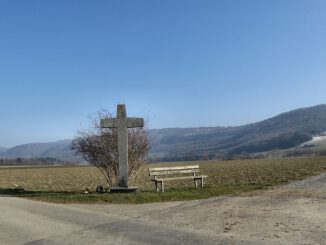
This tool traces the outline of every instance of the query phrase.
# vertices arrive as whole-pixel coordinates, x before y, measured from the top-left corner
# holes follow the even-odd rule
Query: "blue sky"
[[[88,127],[88,116],[103,108],[115,112],[116,104],[126,103],[129,116],[142,116],[148,119],[150,128],[240,125],[265,119],[288,110],[325,103],[326,87],[326,1],[275,0],[271,1],[252,0],[198,1],[185,0],[143,1],[65,1],[26,1],[2,0],[0,4],[0,94],[1,113],[0,130],[0,146],[7,147],[30,142],[45,142],[75,137],[78,130]]]

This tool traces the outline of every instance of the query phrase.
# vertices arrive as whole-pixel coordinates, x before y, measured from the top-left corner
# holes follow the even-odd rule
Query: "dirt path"
[[[0,244],[160,244],[326,244],[326,173],[322,175],[271,190],[251,193],[236,197],[228,196],[203,200],[137,205],[68,205],[44,203],[9,197],[0,197]]]
[[[127,217],[138,222],[144,222],[151,225],[159,225],[163,228],[175,229],[184,231],[209,237],[214,244],[326,244],[326,173],[321,175],[270,190],[249,193],[236,197],[224,197],[212,198],[204,200],[138,205],[91,205],[91,209],[108,213],[112,213]]]

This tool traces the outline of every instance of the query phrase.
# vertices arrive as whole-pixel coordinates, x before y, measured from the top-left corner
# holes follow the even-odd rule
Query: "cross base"
[[[138,193],[138,187],[113,187],[111,188],[110,189],[110,193]]]

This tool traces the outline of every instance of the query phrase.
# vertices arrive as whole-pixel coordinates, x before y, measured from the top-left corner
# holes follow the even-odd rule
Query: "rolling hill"
[[[0,153],[0,158],[15,158],[19,157],[24,158],[45,158],[49,157],[72,162],[78,162],[82,161],[81,157],[75,155],[75,152],[71,151],[71,140],[61,140],[61,141],[46,143],[34,143],[21,145],[8,149],[4,152]]]
[[[293,156],[301,156],[322,155],[326,155],[326,133],[325,133],[318,136],[316,136],[311,140],[303,143],[298,146],[288,149],[280,151],[274,153],[278,156],[284,157]],[[273,153],[269,153],[272,157]]]
[[[0,148],[0,154],[8,150],[7,148],[1,147]]]
[[[225,159],[232,158],[236,156],[269,152],[284,152],[295,149],[307,148],[309,147],[303,147],[303,143],[311,141],[316,136],[326,133],[326,104],[311,107],[299,109],[280,114],[274,117],[260,122],[234,127],[210,127],[188,128],[177,128],[155,129],[149,130],[149,135],[152,142],[152,147],[148,157],[154,161],[167,161],[186,160],[209,159]],[[0,154],[0,158],[9,158],[22,157],[26,158],[37,157],[51,157],[68,161],[83,161],[80,157],[75,155],[70,149],[71,140],[64,140],[56,142],[28,144],[14,147],[6,150]],[[320,144],[318,147],[320,153],[326,145],[326,144]]]
[[[263,121],[238,127],[221,127],[199,128],[177,129],[164,129],[150,131],[154,142],[150,157],[166,161],[171,160],[192,160],[206,158],[206,159],[225,158],[229,158],[241,154],[259,153],[269,151],[282,150],[292,148],[298,146],[304,142],[311,140],[313,136],[318,135],[326,131],[326,105],[320,105],[312,107],[299,109],[284,113]]]

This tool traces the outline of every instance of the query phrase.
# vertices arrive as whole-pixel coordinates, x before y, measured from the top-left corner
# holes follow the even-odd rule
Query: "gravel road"
[[[93,205],[77,204],[72,205],[44,203],[12,197],[0,197],[0,244],[127,244],[326,244],[326,173],[305,180],[269,190],[247,193],[240,196],[226,196],[202,200],[134,205],[92,204]]]

